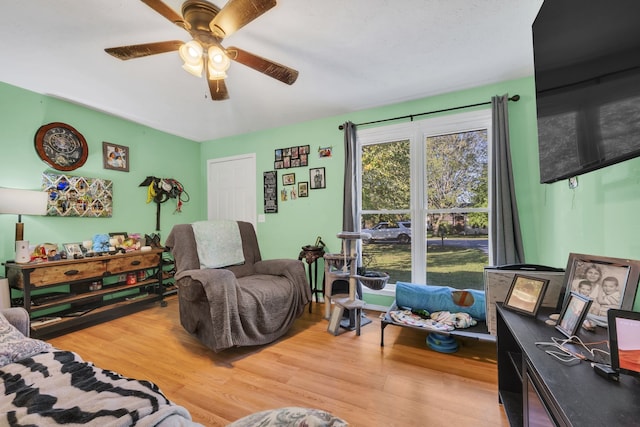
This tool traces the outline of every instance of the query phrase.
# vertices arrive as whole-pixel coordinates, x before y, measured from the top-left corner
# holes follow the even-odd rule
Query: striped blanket
[[[180,426],[197,426],[186,409],[169,401],[154,383],[124,377],[112,371],[104,370],[84,361],[76,353],[54,349],[0,367],[0,426],[47,426],[64,425],[68,427],[79,426]]]

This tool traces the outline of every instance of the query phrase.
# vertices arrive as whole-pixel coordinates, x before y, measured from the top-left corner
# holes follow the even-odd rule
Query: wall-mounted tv
[[[579,175],[635,157],[640,156],[640,25],[637,20],[640,15],[640,0],[585,1],[581,0],[545,0],[533,24],[533,35],[539,142],[540,182],[549,183]]]

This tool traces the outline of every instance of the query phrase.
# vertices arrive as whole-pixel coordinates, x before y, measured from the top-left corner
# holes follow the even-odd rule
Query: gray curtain
[[[356,218],[357,210],[357,193],[358,189],[357,185],[356,166],[356,125],[350,121],[344,123],[343,127],[344,131],[344,146],[345,150],[344,169],[344,184],[343,207],[343,226],[342,231],[359,231],[359,227],[356,227],[358,223],[358,218]]]
[[[343,226],[342,231],[360,231],[359,220],[357,216],[358,182],[356,167],[356,125],[350,121],[344,123],[343,127],[344,131],[344,146],[345,150],[344,171],[343,212]],[[356,293],[358,298],[362,299],[362,284],[357,280],[356,287]],[[358,252],[361,253],[361,241],[357,241],[358,248]],[[350,312],[344,316],[355,316],[355,313]],[[356,321],[350,317],[350,324]],[[363,312],[361,317],[366,318]],[[364,324],[369,323],[368,319]]]
[[[516,199],[511,160],[508,117],[508,95],[492,97],[492,119],[493,135],[491,148],[492,152],[492,178],[493,184],[491,202],[492,219],[490,228],[492,245],[492,257],[494,266],[525,263]]]

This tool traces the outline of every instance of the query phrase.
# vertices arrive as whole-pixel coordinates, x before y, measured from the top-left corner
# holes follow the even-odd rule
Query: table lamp
[[[29,262],[30,257],[28,241],[23,240],[24,234],[24,225],[21,221],[21,215],[45,215],[47,211],[48,193],[40,191],[16,189],[0,188],[0,213],[9,214],[18,214],[18,220],[16,227],[15,238],[16,258],[16,262],[21,263]]]

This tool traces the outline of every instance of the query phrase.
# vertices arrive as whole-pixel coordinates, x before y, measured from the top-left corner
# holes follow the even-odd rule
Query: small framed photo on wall
[[[107,142],[103,142],[103,167],[107,169],[129,172],[129,151],[128,147]]]
[[[299,182],[298,185],[298,196],[301,197],[308,197],[308,182]]]
[[[325,167],[319,168],[312,168],[309,170],[310,174],[310,189],[322,189],[326,188],[326,184]]]
[[[287,174],[283,174],[282,178],[283,180],[283,184],[284,186],[291,185],[295,184],[295,175],[294,173],[291,173]]]

